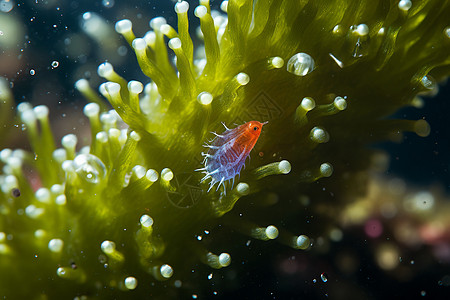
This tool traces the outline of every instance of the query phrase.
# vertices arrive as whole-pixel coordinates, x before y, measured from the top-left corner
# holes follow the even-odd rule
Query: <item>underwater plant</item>
[[[200,21],[200,35],[204,44],[195,46],[190,33],[188,16],[189,4],[185,1],[175,3],[178,18],[177,31],[160,16],[150,21],[151,30],[142,38],[136,38],[130,20],[120,20],[115,27],[134,51],[141,70],[150,79],[147,84],[123,78],[108,61],[98,66],[98,74],[107,80],[98,89],[106,101],[95,92],[86,79],[77,80],[76,87],[90,102],[83,111],[90,123],[91,144],[80,145],[75,134],[64,135],[59,149],[50,128],[48,107],[22,103],[17,106],[18,115],[25,126],[32,151],[3,149],[0,154],[3,170],[0,176],[0,267],[0,288],[6,299],[32,296],[52,299],[64,296],[83,298],[130,297],[158,296],[172,297],[184,291],[196,291],[194,270],[219,269],[232,265],[235,231],[262,241],[276,240],[292,249],[307,250],[312,243],[300,222],[302,205],[297,199],[300,194],[321,202],[345,203],[364,192],[367,172],[379,163],[377,152],[366,146],[379,141],[398,140],[403,132],[410,131],[426,137],[430,129],[426,120],[395,120],[387,118],[402,107],[417,105],[417,94],[435,91],[437,82],[448,77],[450,57],[450,3],[443,1],[340,1],[336,0],[272,1],[229,0],[221,2],[221,12],[212,9],[208,0],[202,0],[193,12]],[[266,123],[245,167],[235,179],[236,184],[211,189],[196,169],[202,168],[204,143],[223,131],[222,122],[232,128],[253,120]],[[224,227],[231,228],[231,234],[223,234]],[[3,87],[0,95],[10,96]],[[18,282],[27,286],[18,290]]]

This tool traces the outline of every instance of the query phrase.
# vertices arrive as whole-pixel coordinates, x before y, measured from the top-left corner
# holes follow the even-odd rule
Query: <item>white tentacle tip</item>
[[[291,164],[286,160],[282,160],[279,164],[278,169],[279,167],[279,169],[282,174],[286,174],[290,173],[291,169]]]
[[[189,3],[185,1],[180,2],[176,3],[175,8],[176,13],[179,14],[186,13],[188,11],[189,7]]]
[[[117,22],[116,21],[115,28],[116,32],[120,33],[118,34],[123,34],[132,30],[132,23],[131,21],[127,19],[124,19]]]

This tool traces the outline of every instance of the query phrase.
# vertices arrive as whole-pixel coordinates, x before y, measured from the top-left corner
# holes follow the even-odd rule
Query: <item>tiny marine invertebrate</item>
[[[207,153],[202,153],[205,157],[203,162],[206,167],[196,170],[203,171],[206,175],[201,181],[211,178],[210,186],[208,192],[213,187],[215,183],[219,183],[216,192],[223,184],[223,192],[226,193],[225,181],[232,180],[231,188],[233,189],[235,177],[240,175],[241,169],[245,166],[245,162],[251,151],[255,145],[261,133],[262,126],[267,123],[263,123],[256,121],[251,121],[229,130],[223,123],[226,131],[221,134],[214,133],[216,136],[211,145],[207,144],[204,146],[210,149]]]
[[[75,86],[91,102],[83,110],[91,125],[91,144],[79,148],[76,134],[63,136],[59,149],[50,128],[47,107],[22,103],[16,108],[30,139],[31,151],[4,149],[0,152],[2,165],[0,204],[0,269],[11,271],[1,273],[0,290],[8,297],[25,298],[34,292],[49,298],[92,296],[116,298],[132,290],[136,297],[154,295],[181,287],[180,293],[206,293],[188,283],[214,270],[217,275],[223,267],[235,268],[231,262],[231,255],[241,256],[240,244],[217,238],[227,226],[258,240],[275,240],[294,249],[308,249],[311,240],[304,234],[304,208],[296,198],[303,193],[318,202],[338,205],[364,190],[364,177],[373,163],[374,152],[365,145],[382,140],[395,140],[404,130],[426,136],[430,128],[425,120],[391,120],[386,118],[401,107],[415,104],[415,95],[436,89],[436,82],[449,76],[449,23],[450,3],[446,1],[363,1],[320,0],[282,1],[231,0],[222,2],[220,12],[211,8],[208,0],[201,0],[193,12],[200,21],[200,32],[205,47],[194,47],[189,31],[188,2],[182,1],[175,5],[178,21],[177,31],[159,16],[150,21],[151,30],[142,38],[136,38],[130,20],[120,20],[115,27],[134,51],[140,67],[149,78],[146,85],[134,80],[128,82],[107,61],[98,67],[98,74],[107,80],[98,89],[114,109],[110,111],[84,78]],[[211,131],[217,131],[222,120],[228,124],[241,123],[244,119],[271,121],[255,148],[259,155],[251,161],[234,188],[225,194],[208,190],[206,183],[200,184],[202,174],[192,171],[201,166],[201,145]],[[18,278],[27,283],[27,290],[17,288]],[[231,211],[242,197],[237,210]],[[239,218],[244,211],[247,219]]]

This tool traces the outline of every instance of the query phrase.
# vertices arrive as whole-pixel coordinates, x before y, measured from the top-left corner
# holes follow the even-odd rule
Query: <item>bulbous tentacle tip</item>
[[[135,277],[131,276],[127,276],[124,281],[124,285],[127,290],[132,290],[136,289],[137,285],[138,285],[138,281]]]
[[[163,278],[168,279],[172,277],[174,273],[174,272],[173,268],[169,265],[167,264],[163,264],[160,268],[160,273]]]
[[[132,22],[128,19],[124,19],[117,22],[116,21],[115,28],[116,32],[117,32],[120,34],[124,34],[131,31],[132,29]]]
[[[189,9],[189,3],[186,1],[182,1],[175,4],[175,10],[177,14],[180,14],[187,13],[187,12]]]

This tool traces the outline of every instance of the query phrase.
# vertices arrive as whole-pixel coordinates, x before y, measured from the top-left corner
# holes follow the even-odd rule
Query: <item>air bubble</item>
[[[59,66],[59,62],[57,61],[53,61],[51,64],[52,68],[54,69],[58,67]]]
[[[0,0],[0,11],[6,13],[10,12],[13,9],[14,5],[14,1],[10,0]]]
[[[114,0],[102,0],[102,5],[107,8],[112,8],[114,6],[115,2]]]
[[[34,71],[36,70],[32,69],[30,71],[30,75],[34,76],[36,72]]]
[[[96,156],[91,154],[80,154],[75,157],[73,164],[75,171],[81,178],[90,183],[97,183],[104,179],[106,175],[106,168],[102,161]]]
[[[310,73],[314,70],[315,66],[315,63],[313,58],[309,55],[305,53],[298,53],[296,54],[290,58],[287,64],[287,71],[298,76],[304,76]]]
[[[321,279],[324,283],[328,281],[327,275],[325,272],[320,275]]]

